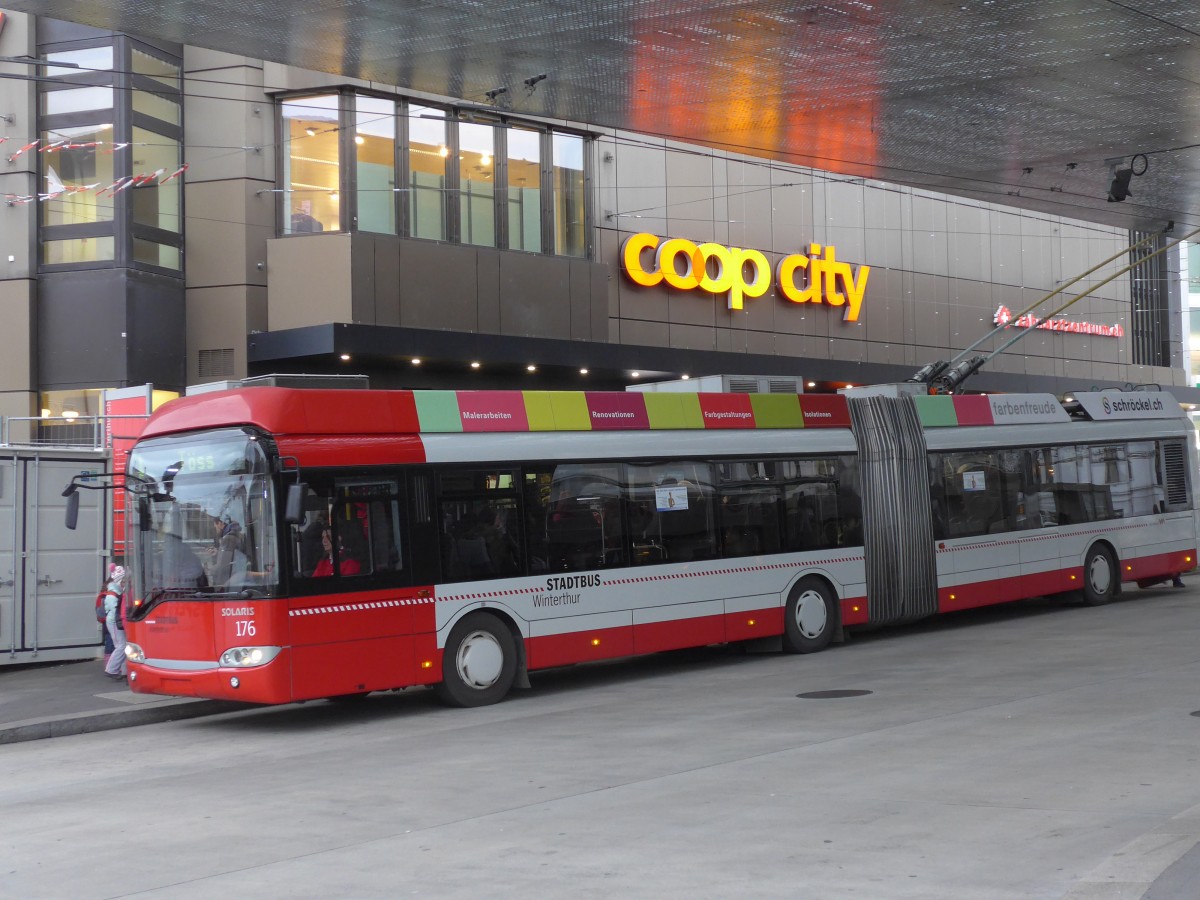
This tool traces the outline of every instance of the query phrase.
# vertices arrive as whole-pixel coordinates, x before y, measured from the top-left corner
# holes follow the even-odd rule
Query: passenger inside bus
[[[164,530],[161,536],[161,555],[158,567],[161,587],[193,589],[209,587],[209,581],[200,557],[183,538],[183,515],[176,506],[170,510],[164,521]]]
[[[212,526],[214,535],[212,545],[209,549],[208,580],[213,587],[222,587],[233,584],[242,585],[246,580],[247,560],[244,551],[244,537],[240,524],[229,517],[212,516]]]
[[[301,531],[299,546],[300,570],[304,575],[311,575],[325,554],[322,535],[328,528],[328,516],[325,510],[317,511],[312,521]]]
[[[361,573],[361,564],[352,549],[346,548],[346,536],[353,534],[353,529],[347,529],[345,537],[339,532],[338,541],[339,551],[337,555],[336,566],[333,548],[333,539],[330,527],[326,527],[321,533],[323,556],[312,573],[312,577],[325,577],[332,576],[336,571],[342,575],[353,575]]]

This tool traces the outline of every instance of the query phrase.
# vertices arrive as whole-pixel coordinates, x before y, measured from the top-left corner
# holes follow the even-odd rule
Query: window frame
[[[109,108],[36,116],[37,135],[58,129],[111,124],[111,142],[127,144],[113,160],[113,180],[138,174],[133,171],[132,133],[135,126],[177,141],[182,159],[185,116],[183,105],[183,59],[123,34],[109,37],[50,43],[37,46],[40,56],[105,47],[112,47],[113,69],[59,75],[38,83],[36,104],[40,114],[43,94],[85,86],[112,87],[114,104]],[[123,190],[112,198],[112,215],[108,219],[87,223],[47,224],[44,204],[38,203],[37,232],[39,247],[53,241],[111,237],[114,245],[113,259],[73,263],[46,263],[42,254],[38,253],[37,271],[61,272],[119,268],[137,269],[180,279],[185,277],[184,237],[186,217],[185,192],[179,185],[179,233],[133,222],[133,189]],[[177,124],[132,111],[133,89],[149,91],[172,98],[179,106],[181,121]],[[132,73],[133,49],[178,68],[180,84],[174,88],[152,77]],[[134,239],[165,245],[177,249],[181,266],[173,269],[135,260]],[[44,160],[38,164],[38,182],[45,176],[41,168],[49,162]]]

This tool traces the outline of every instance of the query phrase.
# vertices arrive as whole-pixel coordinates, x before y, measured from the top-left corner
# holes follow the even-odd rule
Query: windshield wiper
[[[250,587],[240,588],[240,589],[225,591],[211,591],[203,593],[202,596],[207,599],[254,599],[268,596],[266,592]]]
[[[146,602],[148,606],[166,597],[188,596],[197,591],[199,589],[192,587],[160,587],[151,588],[147,594],[147,598]]]

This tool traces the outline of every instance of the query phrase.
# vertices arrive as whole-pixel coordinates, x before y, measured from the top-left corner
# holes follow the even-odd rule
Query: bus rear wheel
[[[831,642],[838,621],[837,599],[830,587],[820,577],[808,576],[799,581],[789,595],[785,610],[785,628],[783,640],[785,651],[791,653],[810,653],[825,649]]]
[[[1118,568],[1112,552],[1102,544],[1097,544],[1089,548],[1084,564],[1082,597],[1084,604],[1091,606],[1107,604],[1115,598],[1118,588]]]
[[[517,664],[516,646],[512,634],[504,624],[493,615],[477,612],[464,617],[452,630],[443,653],[442,682],[437,685],[438,696],[445,704],[461,707],[476,707],[496,703],[507,695],[515,679]]]

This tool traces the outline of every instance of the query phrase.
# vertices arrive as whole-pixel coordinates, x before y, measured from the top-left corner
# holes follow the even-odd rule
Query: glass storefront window
[[[132,95],[132,105],[133,111],[175,125],[181,125],[181,108],[178,101],[168,96],[141,90],[133,90]]]
[[[340,158],[339,95],[327,95],[286,100],[282,103],[284,183],[288,200],[283,231],[287,234],[340,230]]]
[[[41,93],[40,114],[45,116],[95,110],[111,110],[113,106],[113,88],[107,87],[91,86],[57,90],[48,90]]]
[[[409,205],[409,233],[414,237],[441,240],[447,240],[445,196],[447,164],[449,154],[447,138],[447,124],[444,111],[410,104],[408,113]]]
[[[135,126],[132,131],[133,142],[130,148],[133,154],[132,165],[132,176],[159,174],[151,180],[131,187],[134,223],[179,233],[181,228],[180,213],[182,189],[182,179],[176,179],[164,184],[159,183],[180,167],[180,148],[177,140]]]
[[[110,261],[114,259],[114,238],[110,236],[80,238],[69,240],[50,240],[42,242],[42,263],[47,265],[66,264],[102,261]]]
[[[179,66],[135,48],[132,51],[132,70],[135,74],[144,75],[171,87],[180,88],[180,71]]]
[[[61,189],[61,194],[42,203],[44,225],[70,225],[112,220],[114,198],[100,193],[114,182],[114,154],[111,149],[112,127],[109,123],[43,131],[41,137],[43,147],[64,141],[70,143],[51,152],[38,154],[41,171],[39,191],[50,193]],[[101,146],[81,146],[98,142]]]
[[[541,133],[514,128],[507,132],[508,244],[511,249],[538,252],[542,251],[541,228],[540,150]]]
[[[558,256],[586,257],[586,242],[585,195],[583,154],[584,142],[581,137],[562,134],[553,134],[553,209],[555,246],[554,251]]]
[[[113,46],[108,45],[98,47],[47,53],[44,58],[49,62],[67,63],[71,65],[62,67],[49,66],[44,71],[44,76],[53,77],[82,74],[91,71],[99,71],[112,70],[114,66]]]
[[[176,270],[181,269],[181,253],[180,248],[140,239],[133,239],[133,254],[135,262]]]
[[[71,389],[46,391],[39,393],[41,418],[62,417],[69,419],[80,417],[98,417],[102,412],[103,389]]]
[[[490,125],[474,123],[460,123],[459,128],[460,150],[459,160],[461,232],[461,241],[466,244],[495,246],[495,197],[494,128]]]
[[[282,234],[336,231],[340,228],[491,247],[586,258],[588,250],[585,156],[586,139],[582,136],[549,132],[534,125],[472,119],[461,121],[444,109],[387,97],[333,94],[282,100],[281,165],[279,187],[287,205]],[[352,171],[355,193],[351,210],[342,221],[339,197]]]
[[[396,234],[395,173],[396,123],[394,101],[358,96],[356,100],[356,115],[355,142],[357,189],[358,230],[389,234]]]

